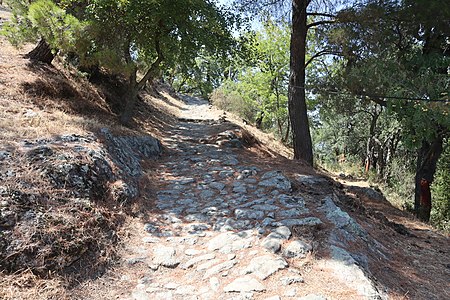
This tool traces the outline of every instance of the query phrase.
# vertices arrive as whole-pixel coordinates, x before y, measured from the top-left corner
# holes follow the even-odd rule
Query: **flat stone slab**
[[[294,226],[313,226],[317,225],[322,224],[322,221],[319,219],[315,217],[306,217],[308,218],[296,219],[288,219],[282,220],[278,222],[274,222],[276,226],[277,225],[283,225],[291,227]]]
[[[264,218],[264,211],[245,209],[236,209],[234,212],[237,219],[250,219],[259,220]]]
[[[213,260],[209,260],[197,266],[196,270],[199,272],[201,271],[202,272],[205,270],[210,268],[216,264],[220,262],[219,261],[218,259],[211,259]]]
[[[235,184],[233,187],[233,192],[239,194],[246,194],[247,192],[247,188],[245,184],[243,183],[241,184]]]
[[[323,204],[322,204],[321,208],[326,214],[326,218],[329,220],[339,228],[344,230],[352,234],[361,238],[366,239],[367,237],[367,233],[350,215],[346,212],[341,210],[334,202],[331,196],[329,195],[322,200]]]
[[[299,182],[306,185],[324,184],[328,183],[327,179],[323,177],[318,176],[308,175],[297,174],[296,176],[295,174],[295,179]]]
[[[216,193],[212,190],[208,189],[201,191],[199,196],[200,196],[201,199],[206,200],[210,200],[215,194]]]
[[[276,216],[281,219],[290,218],[297,218],[304,214],[308,213],[308,210],[306,209],[301,209],[297,207],[289,209],[285,210],[282,210],[278,212],[277,212]]]
[[[214,266],[207,270],[206,271],[203,277],[203,279],[205,279],[211,276],[230,269],[237,263],[237,261],[233,259],[233,260],[226,261],[217,265]]]
[[[176,289],[174,293],[177,295],[182,295],[186,296],[190,295],[194,295],[196,294],[196,290],[195,286],[191,285],[182,285],[177,288]]]
[[[359,295],[363,296],[372,295],[374,299],[385,299],[385,295],[381,292],[378,291],[371,279],[367,277],[363,268],[358,265],[356,261],[349,252],[342,248],[332,245],[330,246],[331,254],[331,260],[326,260],[322,262],[328,268],[332,269],[335,275],[346,282],[352,282],[352,286],[354,286],[357,290]]]
[[[207,249],[210,251],[218,250],[221,252],[226,254],[231,252],[250,247],[252,245],[254,238],[253,232],[251,230],[242,231],[237,233],[233,232],[225,232],[216,236],[210,240],[207,244]]]
[[[185,185],[190,184],[196,182],[196,180],[195,179],[190,177],[185,177],[187,178],[183,178],[176,180],[174,180],[174,184]]]
[[[265,255],[263,256],[256,257],[252,259],[247,267],[244,271],[246,273],[252,273],[259,278],[263,280],[265,279],[279,270],[286,268],[288,264],[283,258],[279,257],[275,257],[271,255]]]
[[[189,259],[187,262],[183,263],[180,267],[183,269],[187,269],[191,267],[200,262],[205,261],[211,260],[215,258],[215,254],[213,253],[209,253],[207,254],[206,254]]]
[[[308,211],[307,210],[305,206],[305,201],[303,197],[299,196],[298,195],[294,196],[283,194],[282,194],[278,196],[278,198],[281,204],[287,208],[297,208]]]
[[[266,211],[271,211],[278,210],[280,207],[276,205],[266,204],[256,204],[251,207],[251,209],[255,210]]]
[[[136,290],[132,292],[132,294],[133,300],[151,300],[150,296],[144,291],[140,290]]]
[[[226,292],[242,292],[261,291],[265,291],[266,289],[263,284],[262,284],[256,279],[252,277],[247,275],[247,276],[240,277],[236,279],[232,282],[226,286],[222,289]]]
[[[209,185],[209,187],[220,191],[224,189],[225,188],[225,184],[224,184],[220,182],[211,182]]]
[[[283,191],[290,191],[291,189],[291,183],[288,178],[283,175],[281,171],[272,171],[265,173],[261,178],[262,181],[259,182],[258,186],[268,187]]]

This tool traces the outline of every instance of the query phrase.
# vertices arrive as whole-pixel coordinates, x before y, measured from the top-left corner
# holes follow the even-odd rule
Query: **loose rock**
[[[280,278],[281,283],[285,286],[290,285],[294,283],[303,283],[304,281],[304,279],[302,277],[298,276],[293,276],[289,277],[284,277]]]
[[[212,277],[209,279],[210,285],[212,290],[217,291],[220,285],[220,282],[218,278],[216,277]]]
[[[179,258],[176,257],[176,252],[175,248],[171,247],[162,246],[158,246],[154,249],[153,254],[154,254],[153,261],[155,264],[170,268],[173,268],[177,266],[180,262]]]
[[[226,232],[219,235],[210,240],[207,245],[208,250],[211,251],[218,250],[223,253],[227,254],[237,250],[250,247],[253,241],[253,235],[252,231],[243,231],[238,233],[230,232]]]
[[[306,254],[312,250],[312,246],[311,245],[299,240],[294,240],[289,243],[283,250],[283,256],[287,257],[288,258],[302,258],[306,257]]]
[[[247,209],[249,210],[243,209],[237,209],[234,211],[236,218],[241,219],[252,219],[256,220],[263,219],[264,217],[264,213],[263,211],[253,210]]]

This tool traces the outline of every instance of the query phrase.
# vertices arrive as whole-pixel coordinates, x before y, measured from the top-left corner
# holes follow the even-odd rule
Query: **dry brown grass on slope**
[[[70,189],[56,187],[49,183],[45,174],[39,172],[47,167],[57,167],[61,162],[45,159],[49,166],[40,161],[31,161],[23,147],[30,140],[35,148],[40,146],[39,141],[50,140],[62,135],[92,136],[105,126],[114,134],[133,135],[147,135],[139,125],[150,121],[156,123],[166,118],[163,112],[142,101],[138,104],[143,113],[137,117],[135,128],[126,128],[117,123],[117,113],[123,105],[124,90],[120,82],[109,76],[98,77],[95,84],[91,83],[74,69],[58,60],[51,66],[31,62],[22,56],[31,49],[31,44],[20,50],[15,49],[4,39],[0,37],[0,130],[0,150],[7,150],[7,158],[0,158],[0,231],[0,299],[69,299],[65,290],[69,284],[77,284],[81,281],[98,276],[116,258],[118,232],[130,214],[141,209],[136,201],[127,207],[116,209],[110,199],[94,199],[87,205],[72,195]],[[59,154],[67,157],[63,144],[57,149]]]
[[[23,300],[64,300],[69,299],[63,283],[60,279],[45,280],[38,277],[29,271],[22,272],[24,273],[9,275],[0,273],[0,299]]]
[[[0,125],[1,129],[0,140],[4,142],[11,142],[26,139],[43,138],[69,132],[81,134],[94,130],[101,126],[112,122],[113,116],[109,111],[105,100],[95,87],[82,78],[76,77],[57,63],[55,67],[30,62],[22,57],[27,48],[17,52],[5,39],[0,39],[1,56],[0,67],[0,104],[3,108],[0,112]]]

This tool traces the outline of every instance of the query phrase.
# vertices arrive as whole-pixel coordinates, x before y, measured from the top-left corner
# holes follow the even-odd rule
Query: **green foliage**
[[[127,1],[105,0],[93,0],[87,8],[92,25],[94,39],[93,52],[96,58],[102,64],[114,70],[118,67],[126,72],[133,72],[136,68],[144,73],[152,70],[152,76],[157,75],[159,66],[170,73],[177,66],[183,66],[176,71],[186,74],[198,76],[203,75],[204,71],[202,61],[197,54],[212,55],[219,55],[226,52],[233,44],[230,29],[234,21],[234,16],[217,8],[212,1],[196,0],[171,1],[165,0],[131,0]],[[209,87],[204,87],[205,93],[212,89]]]
[[[404,142],[412,148],[417,147],[425,140],[432,140],[436,134],[436,127],[450,128],[449,103],[442,102],[410,101],[409,99],[419,99],[448,100],[450,79],[448,75],[450,55],[442,55],[447,51],[446,40],[450,35],[448,24],[444,26],[445,20],[450,19],[450,11],[442,0],[435,0],[426,2],[406,1],[404,3],[369,1],[367,5],[346,12],[346,17],[353,20],[337,27],[335,41],[339,46],[347,61],[344,72],[346,89],[352,93],[363,95],[376,100],[386,101],[388,109],[400,122],[405,132]],[[386,98],[382,96],[397,97],[400,99]]]
[[[53,48],[59,48],[64,49],[67,51],[75,51],[77,48],[77,43],[82,37],[86,25],[70,14],[67,13],[51,1],[47,0],[39,0],[34,2],[29,6],[28,17],[32,27],[36,29],[40,36],[44,38]]]
[[[11,44],[17,47],[24,44],[27,41],[35,39],[36,33],[29,25],[29,20],[27,19],[28,5],[28,1],[20,0],[12,0],[7,2],[12,10],[12,16],[10,21],[4,23],[0,30],[0,34],[4,36],[8,39]]]
[[[197,94],[206,99],[208,99],[215,88],[217,88],[228,78],[232,76],[232,73],[235,68],[233,65],[234,61],[231,57],[236,55],[232,49],[228,54],[220,53],[212,54],[205,51],[199,51],[197,54],[195,59],[191,61],[177,61],[175,65],[170,67],[164,76],[178,92]]]
[[[431,215],[431,223],[438,228],[447,232],[450,232],[450,144],[447,140],[446,147],[446,151],[444,151],[438,164],[437,170],[435,175],[435,179],[432,186],[432,192],[434,197],[432,210]]]
[[[418,151],[423,145],[449,137],[450,131],[449,102],[450,80],[448,68],[450,61],[448,42],[450,35],[447,24],[450,17],[450,9],[443,0],[421,1],[375,1],[371,0],[341,12],[338,17],[339,22],[333,25],[326,39],[329,48],[339,52],[343,55],[325,62],[313,71],[317,78],[310,78],[319,101],[319,117],[320,123],[315,133],[316,146],[320,149],[319,154],[329,161],[333,159],[334,152],[343,151],[346,155],[360,153],[362,157],[370,155],[367,145],[375,146],[375,156],[370,158],[380,160],[381,156],[386,162],[386,166],[382,166],[379,175],[384,182],[388,183],[393,192],[409,204],[414,195],[414,169],[417,161],[421,162],[416,171],[419,177],[426,171],[426,177],[431,179],[434,172],[432,159],[437,159],[438,155],[426,156],[428,151]],[[437,203],[433,218],[441,220],[449,218],[436,190],[432,190]],[[374,103],[383,108],[380,113],[373,109]],[[436,173],[436,179],[443,177],[442,173]],[[439,190],[445,190],[438,183]],[[375,126],[369,131],[371,124]]]
[[[259,31],[250,33],[246,36],[246,43],[245,47],[250,52],[248,60],[245,64],[241,64],[238,70],[238,74],[235,80],[228,80],[218,91],[213,94],[212,99],[213,103],[219,103],[223,107],[233,111],[251,122],[255,122],[256,118],[263,112],[263,116],[262,127],[268,130],[275,131],[282,137],[286,132],[288,125],[287,96],[287,92],[289,69],[289,42],[290,32],[289,25],[285,23],[275,23],[271,20],[267,20]]]
[[[211,95],[211,102],[218,107],[224,110],[232,112],[251,122],[254,122],[257,112],[254,100],[246,94],[242,93],[242,87],[235,82],[228,80],[226,80],[219,89],[214,90]]]
[[[339,155],[343,154],[347,156],[358,156],[360,162],[364,160],[365,150],[365,146],[368,136],[369,119],[367,114],[363,109],[359,110],[355,108],[342,113],[339,112],[339,105],[329,107],[328,104],[332,103],[334,98],[327,101],[325,98],[318,98],[322,101],[318,111],[320,116],[320,120],[313,129],[313,137],[315,152],[318,159],[323,162],[331,162],[336,161]]]
[[[26,41],[35,41],[42,37],[55,49],[61,49],[67,52],[75,52],[89,64],[99,64],[116,72],[128,74],[136,69],[148,70],[157,57],[163,57],[166,62],[166,67],[173,65],[175,61],[194,62],[199,50],[216,53],[227,50],[233,44],[230,29],[236,19],[229,12],[218,9],[212,1],[204,0],[181,0],[176,2],[167,0],[94,0],[87,2],[70,0],[59,2],[48,0],[39,0],[30,4],[21,0],[11,0],[14,14],[14,18],[4,31],[11,41],[17,44]]]
[[[388,193],[390,193],[392,198],[399,199],[395,201],[399,206],[407,206],[408,203],[413,204],[414,180],[414,176],[415,172],[414,167],[414,160],[412,156],[407,154],[413,154],[406,151],[401,154],[398,154],[396,158],[393,159],[389,166],[390,170],[390,174],[387,189]]]
[[[76,50],[80,45],[79,43],[84,35],[85,29],[87,24],[80,21],[50,0],[38,0],[28,5],[28,2],[24,2],[19,0],[10,2],[14,11],[12,21],[6,23],[2,32],[9,40],[13,45],[18,46],[26,42],[32,41],[33,42],[43,37],[53,49],[63,49],[68,52]]]
[[[12,0],[18,2],[14,11],[15,18],[5,31],[11,39],[25,40],[43,38],[51,47],[71,54],[82,67],[101,66],[115,73],[125,75],[128,79],[129,92],[121,116],[121,122],[126,125],[131,121],[139,90],[145,86],[146,82],[160,76],[161,67],[167,69],[178,64],[192,68],[201,66],[196,60],[198,51],[211,56],[226,52],[234,43],[230,30],[236,19],[231,13],[217,7],[212,0],[93,0],[89,1],[65,0],[61,2],[53,2],[49,0],[39,0],[29,5],[18,0]],[[211,92],[212,86],[201,87],[207,93]]]

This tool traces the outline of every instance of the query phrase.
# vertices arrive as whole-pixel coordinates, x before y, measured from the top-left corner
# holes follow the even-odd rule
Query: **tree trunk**
[[[42,38],[36,46],[35,48],[25,55],[25,58],[27,58],[31,60],[39,61],[47,64],[51,64],[55,56],[53,53],[51,48],[49,44]]]
[[[376,141],[376,127],[378,119],[381,113],[377,111],[376,105],[372,112],[368,112],[372,116],[369,129],[369,136],[367,141],[366,152],[366,156],[365,173],[369,173],[368,172],[371,166],[375,168],[376,168],[376,155],[375,151]]]
[[[307,15],[306,10],[310,1],[306,0],[292,0],[292,26],[290,52],[290,74],[288,100],[288,105],[291,124],[293,137],[294,159],[302,159],[310,165],[313,164],[312,144],[307,113],[305,86],[305,63],[306,47],[307,25]]]
[[[398,145],[400,141],[400,132],[402,132],[398,129],[392,133],[387,139],[384,147],[386,150],[385,164],[387,167],[383,175],[383,179],[386,183],[387,182],[391,174],[391,162],[393,157],[394,157],[397,150]]]
[[[130,123],[134,114],[134,109],[136,105],[138,98],[139,88],[136,81],[136,71],[130,75],[129,82],[129,93],[127,98],[126,101],[125,107],[120,117],[120,122],[124,125],[128,126]]]
[[[414,206],[415,212],[418,218],[423,221],[428,222],[430,218],[430,213],[432,204],[431,197],[430,186],[433,181],[437,163],[443,150],[443,135],[439,135],[431,142],[429,142],[424,140],[421,147],[418,152],[415,181],[415,201]]]
[[[283,128],[281,119],[278,117],[276,117],[276,122],[279,134],[279,135],[281,138],[283,142]]]
[[[278,129],[279,134],[283,142],[283,134],[282,121],[278,114],[279,114],[280,106],[280,94],[278,89],[278,85],[275,81],[275,80],[276,79],[272,80],[273,88],[276,98],[276,108],[277,112],[276,121]]]
[[[291,128],[289,116],[288,117],[286,124],[286,130],[284,138],[282,139],[282,143],[285,144],[287,144],[289,139],[290,129]]]
[[[120,122],[124,125],[129,125],[132,119],[134,112],[135,107],[137,103],[139,91],[144,88],[146,83],[153,80],[159,70],[159,66],[164,59],[164,56],[161,50],[161,46],[159,40],[160,32],[158,32],[157,37],[155,41],[155,49],[158,55],[157,59],[154,61],[141,80],[137,82],[137,68],[135,65],[129,77],[129,95],[126,100],[126,104],[124,109],[120,117]],[[132,59],[130,54],[131,42],[128,42],[125,46],[124,51],[124,55],[125,61],[129,64],[134,63]],[[160,22],[160,27],[162,25],[161,20]]]

